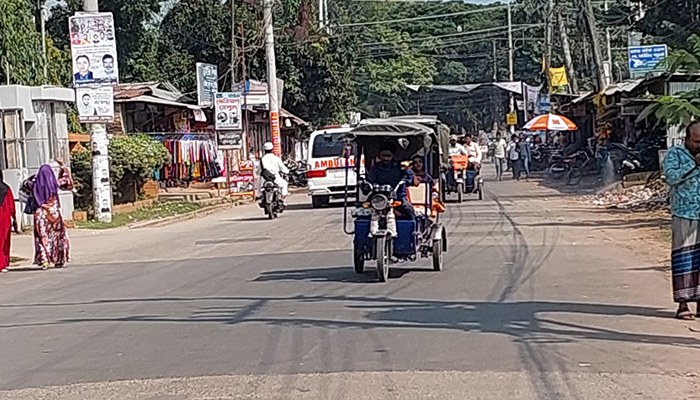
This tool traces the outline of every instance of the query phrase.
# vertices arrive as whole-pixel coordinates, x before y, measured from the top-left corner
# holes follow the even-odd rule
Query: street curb
[[[203,208],[186,214],[178,215],[156,220],[152,220],[133,224],[127,226],[128,229],[152,228],[165,226],[189,220],[203,217],[244,204],[246,204],[247,200],[241,199],[236,199],[231,202],[227,202],[223,204],[220,204]]]

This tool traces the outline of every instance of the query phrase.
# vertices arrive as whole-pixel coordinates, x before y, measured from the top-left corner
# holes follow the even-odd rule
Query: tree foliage
[[[41,37],[35,28],[33,10],[29,3],[25,0],[1,0],[0,5],[0,65],[0,81],[3,85],[8,81],[13,84],[34,85],[42,85],[43,81],[43,70],[44,62],[41,49]]]
[[[109,144],[110,166],[110,177],[112,185],[114,199],[117,204],[136,200],[146,181],[152,177],[154,173],[170,163],[171,156],[167,149],[159,142],[146,135],[132,135],[112,138]],[[93,154],[88,150],[72,152],[71,159],[72,170],[78,191],[77,204],[80,209],[87,209],[92,206],[92,170],[91,159]]]

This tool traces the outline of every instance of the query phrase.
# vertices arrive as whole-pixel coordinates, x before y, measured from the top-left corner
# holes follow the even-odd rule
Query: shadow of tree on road
[[[442,301],[353,296],[308,296],[300,295],[285,297],[224,297],[116,299],[77,303],[21,304],[12,307],[58,307],[91,306],[90,313],[94,317],[58,319],[51,321],[21,324],[0,325],[0,329],[85,323],[179,323],[264,324],[289,327],[337,329],[434,329],[506,335],[518,341],[569,343],[588,340],[636,343],[685,347],[700,350],[700,342],[697,338],[622,331],[556,319],[556,315],[582,315],[612,317],[655,317],[672,318],[672,311],[651,307],[587,303],[532,301],[502,302],[467,301]],[[340,304],[350,310],[359,311],[363,317],[358,319],[299,318],[287,315],[277,316],[263,311],[278,303],[296,303],[295,309],[301,309],[306,303]],[[189,310],[198,302],[216,303],[216,305],[203,305],[186,316],[159,315],[147,313],[148,303],[187,303],[183,310]],[[146,309],[145,314],[99,317],[99,307],[103,304],[132,303]]]

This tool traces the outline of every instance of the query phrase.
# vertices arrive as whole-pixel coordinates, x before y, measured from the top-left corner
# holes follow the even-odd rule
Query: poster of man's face
[[[113,21],[113,17],[107,13],[95,15],[72,17],[70,21],[72,54],[73,54],[73,65],[74,81],[78,87],[96,84],[114,85],[118,83],[118,76],[117,53]]]

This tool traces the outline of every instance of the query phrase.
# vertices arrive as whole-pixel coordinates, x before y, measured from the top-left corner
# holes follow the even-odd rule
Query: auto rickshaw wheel
[[[389,274],[390,255],[390,251],[391,239],[390,234],[385,236],[377,237],[375,243],[376,248],[377,270],[377,277],[380,282],[387,282]]]
[[[441,239],[433,240],[433,251],[432,255],[433,259],[433,267],[435,271],[442,271],[443,267],[443,245]]]
[[[355,245],[353,249],[354,263],[354,269],[357,274],[362,274],[364,271],[364,267],[365,261],[363,249],[356,246]]]

